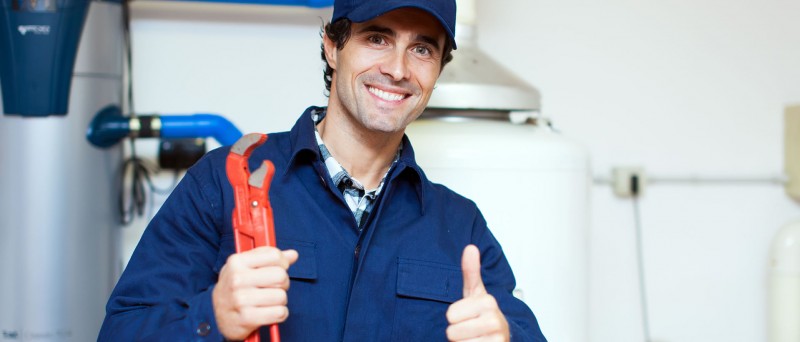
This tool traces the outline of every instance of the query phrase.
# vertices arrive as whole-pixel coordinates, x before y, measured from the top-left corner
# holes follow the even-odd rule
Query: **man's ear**
[[[334,42],[328,37],[327,33],[323,33],[323,44],[328,65],[335,70],[337,69],[337,62],[336,57],[337,55],[336,50],[337,50],[335,42]]]

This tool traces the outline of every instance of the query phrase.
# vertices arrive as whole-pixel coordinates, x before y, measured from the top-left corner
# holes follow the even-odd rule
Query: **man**
[[[501,249],[474,203],[427,179],[414,160],[413,147],[404,135],[405,127],[422,113],[454,45],[455,0],[416,0],[402,1],[336,0],[332,22],[325,26],[322,48],[327,67],[325,79],[330,94],[327,108],[309,107],[290,132],[273,134],[251,157],[252,168],[269,158],[277,168],[270,190],[278,248],[263,247],[235,255],[231,223],[233,195],[224,170],[227,148],[210,152],[190,170],[150,224],[109,301],[100,340],[176,340],[241,340],[260,327],[279,322],[284,341],[478,341],[545,341],[533,313],[512,295],[515,280]],[[266,342],[269,329],[258,330]]]

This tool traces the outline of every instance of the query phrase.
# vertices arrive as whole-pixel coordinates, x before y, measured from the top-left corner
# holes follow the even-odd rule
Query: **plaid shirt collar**
[[[363,227],[385,182],[388,170],[381,180],[377,188],[369,190],[366,189],[361,182],[351,176],[331,154],[325,145],[316,127],[324,118],[326,111],[314,111],[311,116],[314,123],[314,129],[316,141],[318,145],[321,157],[335,185],[343,194],[344,199],[354,215],[360,231]],[[393,165],[399,160],[402,150],[402,144],[401,142],[392,164]]]

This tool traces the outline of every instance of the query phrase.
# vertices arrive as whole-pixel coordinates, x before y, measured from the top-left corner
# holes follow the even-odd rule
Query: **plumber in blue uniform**
[[[327,65],[323,78],[329,93],[327,107],[308,107],[289,132],[275,133],[251,155],[251,170],[267,158],[277,167],[270,189],[278,248],[263,247],[235,255],[232,225],[233,194],[225,172],[226,146],[209,153],[190,169],[147,228],[111,296],[99,340],[141,340],[242,340],[258,328],[263,342],[269,339],[268,324],[279,323],[281,339],[294,341],[545,341],[533,312],[512,294],[516,282],[507,260],[475,203],[430,180],[415,161],[413,146],[403,132],[425,109],[437,80],[455,48],[456,0],[335,0],[332,20],[323,27],[321,56]],[[493,184],[487,175],[485,186]]]

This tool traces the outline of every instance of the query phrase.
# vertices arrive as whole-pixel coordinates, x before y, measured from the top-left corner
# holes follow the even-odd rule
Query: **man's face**
[[[356,121],[358,125],[370,131],[390,133],[403,132],[406,126],[420,115],[426,106],[441,70],[441,62],[446,34],[440,23],[427,12],[412,8],[400,8],[366,22],[352,24],[350,37],[341,50],[335,48],[335,44],[325,37],[326,58],[334,70],[328,112],[338,111]]]

